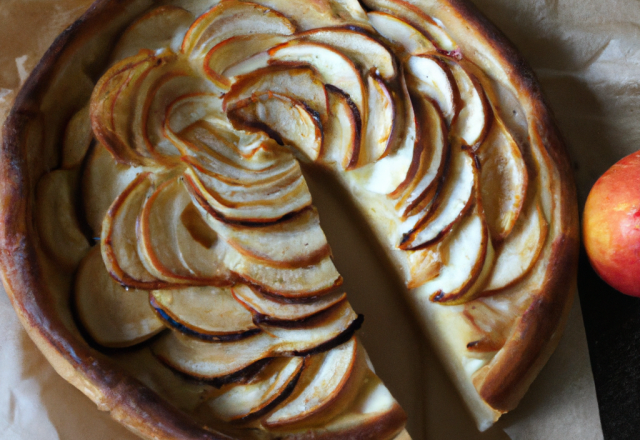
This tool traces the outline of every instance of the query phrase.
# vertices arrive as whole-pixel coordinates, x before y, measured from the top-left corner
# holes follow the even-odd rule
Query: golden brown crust
[[[122,0],[97,0],[79,20],[59,36],[32,73],[19,94],[3,128],[3,142],[0,154],[0,259],[4,284],[21,321],[32,338],[60,374],[98,403],[101,409],[110,410],[113,417],[144,438],[224,439],[229,437],[205,428],[189,416],[169,405],[155,393],[112,362],[109,358],[91,348],[75,333],[66,327],[55,307],[42,276],[37,254],[37,243],[31,230],[33,187],[37,177],[29,170],[24,140],[29,122],[38,115],[41,102],[60,57],[80,39],[86,39],[98,32],[102,21],[121,14],[132,1]],[[549,262],[547,276],[540,294],[531,304],[519,322],[515,331],[478,385],[479,393],[488,404],[501,412],[508,411],[516,405],[557,344],[560,334],[559,330],[570,308],[577,264],[578,222],[575,189],[567,154],[532,70],[502,34],[466,0],[440,0],[449,5],[446,12],[464,21],[492,48],[530,110],[530,129],[535,130],[556,168],[560,181],[561,192],[556,207],[562,232],[553,238],[553,256]],[[341,437],[354,439],[379,438],[393,434],[380,432],[381,427],[395,425],[387,420],[377,420],[358,430],[345,432]],[[335,434],[318,435],[307,433],[290,438],[336,438]],[[403,414],[399,409],[386,414],[385,418],[403,418]]]

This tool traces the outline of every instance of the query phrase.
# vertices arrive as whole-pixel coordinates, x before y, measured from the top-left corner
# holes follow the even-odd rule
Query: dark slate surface
[[[591,267],[583,249],[581,253],[578,280],[578,286],[586,332],[604,436],[605,440],[640,440],[640,299],[621,294],[602,281]]]

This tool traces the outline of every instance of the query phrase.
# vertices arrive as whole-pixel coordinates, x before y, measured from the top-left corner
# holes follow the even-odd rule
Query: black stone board
[[[605,440],[640,440],[640,299],[621,294],[601,280],[591,266],[583,248],[580,255],[578,279],[578,287],[600,413],[601,421]]]

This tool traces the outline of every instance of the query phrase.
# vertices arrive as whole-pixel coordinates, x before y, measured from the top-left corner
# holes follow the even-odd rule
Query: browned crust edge
[[[494,409],[502,413],[514,409],[557,346],[573,300],[577,282],[577,267],[579,244],[579,232],[577,195],[568,153],[545,97],[534,72],[507,37],[472,4],[466,0],[439,0],[451,6],[457,19],[462,20],[486,41],[484,46],[492,50],[513,83],[519,90],[518,100],[527,102],[531,110],[529,117],[529,133],[539,137],[545,151],[555,166],[560,183],[561,193],[554,209],[559,210],[559,220],[562,230],[551,244],[552,253],[541,295],[536,298],[524,313],[511,336],[501,351],[496,357],[481,383],[476,384],[480,397]]]

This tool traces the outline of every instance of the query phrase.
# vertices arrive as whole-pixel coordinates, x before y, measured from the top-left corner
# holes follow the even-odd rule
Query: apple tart
[[[24,87],[6,124],[3,148],[2,258],[5,286],[27,331],[60,374],[133,431],[146,438],[395,438],[404,428],[405,414],[376,374],[356,333],[363,320],[349,303],[302,171],[316,167],[328,172],[348,193],[407,287],[406,298],[482,430],[515,407],[557,344],[573,296],[578,238],[575,194],[567,156],[531,71],[496,29],[468,4],[458,0],[177,0],[162,2],[100,0],[53,45]]]

